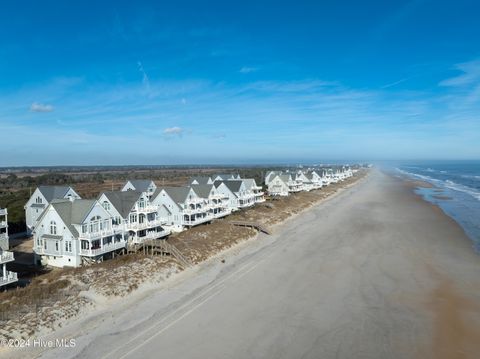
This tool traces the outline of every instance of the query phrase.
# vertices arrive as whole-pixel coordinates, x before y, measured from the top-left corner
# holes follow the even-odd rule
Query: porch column
[[[3,277],[5,280],[7,276],[6,269],[6,265],[4,262],[3,267]]]

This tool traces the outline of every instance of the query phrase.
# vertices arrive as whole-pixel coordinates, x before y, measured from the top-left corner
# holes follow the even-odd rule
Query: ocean
[[[408,163],[400,164],[395,167],[396,172],[406,175],[411,178],[428,182],[435,186],[434,188],[419,188],[415,191],[426,200],[439,206],[445,213],[451,217],[462,226],[464,230],[471,239],[475,250],[480,254],[480,161],[471,162],[463,161],[457,161],[455,162],[430,162]]]

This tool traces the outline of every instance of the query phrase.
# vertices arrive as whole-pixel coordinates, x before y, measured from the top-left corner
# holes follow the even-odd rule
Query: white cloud
[[[251,73],[259,70],[257,69],[259,68],[253,67],[247,67],[246,66],[242,67],[239,71],[241,73],[246,74]]]
[[[174,126],[176,127],[172,127],[166,128],[163,130],[163,132],[165,135],[174,136],[174,135],[181,136],[185,130],[180,127]]]
[[[453,87],[469,85],[480,81],[480,60],[474,60],[468,62],[457,64],[454,68],[459,71],[463,73],[463,74],[450,78],[444,80],[440,82],[440,86],[451,86]]]
[[[30,107],[30,111],[35,112],[52,112],[54,109],[55,108],[51,105],[44,104],[35,102],[33,103],[32,103]]]

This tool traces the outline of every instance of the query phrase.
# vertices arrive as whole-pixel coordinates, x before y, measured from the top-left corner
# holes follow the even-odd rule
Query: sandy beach
[[[480,257],[473,252],[471,243],[459,226],[438,208],[424,201],[413,193],[413,185],[375,170],[368,177],[337,195],[276,227],[273,235],[260,234],[256,240],[243,243],[221,255],[225,263],[216,258],[184,272],[145,293],[108,304],[45,338],[76,338],[75,348],[42,349],[38,348],[2,353],[0,357],[85,358],[337,358],[477,358],[480,351]]]

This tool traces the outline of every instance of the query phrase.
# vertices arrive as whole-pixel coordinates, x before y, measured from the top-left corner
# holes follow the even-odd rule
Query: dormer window
[[[37,204],[42,204],[42,198],[39,196],[38,196],[35,201]]]

